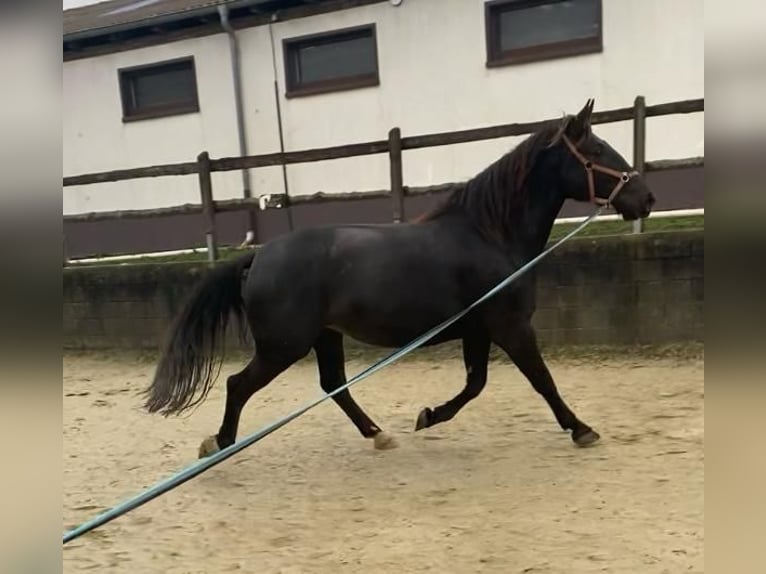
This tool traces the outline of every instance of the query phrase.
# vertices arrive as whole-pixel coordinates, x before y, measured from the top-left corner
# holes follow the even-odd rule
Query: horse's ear
[[[585,125],[589,126],[594,106],[595,100],[591,97],[586,103],[583,108],[578,114],[577,118],[584,122]]]
[[[567,127],[567,135],[574,139],[578,139],[589,131],[594,104],[594,99],[590,98],[580,111],[572,120]]]

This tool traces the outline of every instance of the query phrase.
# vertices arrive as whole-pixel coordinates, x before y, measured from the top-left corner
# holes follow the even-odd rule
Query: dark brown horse
[[[593,104],[591,99],[578,114],[547,125],[466,183],[458,184],[440,207],[413,223],[384,225],[349,225],[301,230],[269,242],[254,254],[220,265],[203,280],[177,319],[147,396],[146,408],[152,412],[179,413],[203,401],[215,379],[222,344],[230,315],[246,321],[255,343],[253,358],[242,371],[228,378],[225,410],[219,432],[202,443],[200,457],[235,443],[241,410],[253,394],[314,349],[318,364],[321,387],[328,393],[345,383],[343,335],[382,347],[400,347],[463,309],[544,249],[556,217],[565,199],[611,204],[627,221],[648,215],[655,199],[642,179],[612,147],[591,132],[590,120]],[[418,414],[417,430],[450,420],[464,406],[479,395],[486,383],[489,351],[492,342],[502,348],[549,405],[559,425],[570,432],[576,445],[590,445],[600,436],[574,414],[561,397],[539,352],[531,320],[535,307],[535,279],[532,271],[463,317],[427,344],[432,345],[461,338],[467,376],[465,388],[451,400]],[[372,421],[346,390],[332,397],[365,438],[372,438],[377,448],[393,447],[396,443]]]

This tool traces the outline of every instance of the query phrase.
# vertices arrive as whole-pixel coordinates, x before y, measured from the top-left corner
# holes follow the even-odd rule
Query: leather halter
[[[611,168],[603,166],[588,159],[582,154],[574,143],[564,134],[562,138],[567,146],[573,154],[583,165],[586,171],[588,183],[590,202],[599,205],[610,205],[612,201],[623,187],[634,177],[640,175],[638,171],[625,172],[621,172]],[[596,196],[595,191],[594,177],[593,172],[596,171],[615,177],[618,181],[607,199]]]

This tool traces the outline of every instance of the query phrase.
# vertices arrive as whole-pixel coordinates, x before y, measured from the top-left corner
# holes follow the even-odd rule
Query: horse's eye
[[[599,144],[596,144],[594,151],[594,155],[599,156],[601,155],[604,149],[602,144],[598,143]]]

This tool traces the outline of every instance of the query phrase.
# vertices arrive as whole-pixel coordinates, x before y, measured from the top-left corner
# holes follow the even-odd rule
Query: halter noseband
[[[622,172],[601,165],[590,160],[585,157],[565,134],[562,137],[567,146],[573,154],[583,165],[587,174],[590,201],[595,204],[608,206],[616,196],[621,189],[634,177],[640,174],[638,171]],[[614,177],[619,180],[606,200],[595,195],[595,188],[593,171],[597,171]]]

